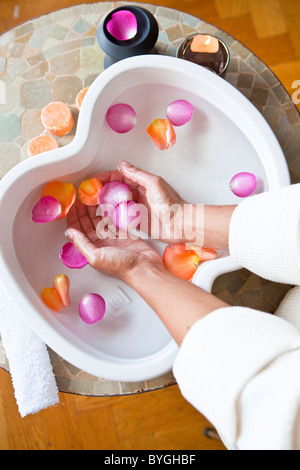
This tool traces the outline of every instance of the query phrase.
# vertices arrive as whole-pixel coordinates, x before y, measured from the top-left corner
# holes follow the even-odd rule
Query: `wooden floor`
[[[223,445],[216,440],[206,438],[203,433],[205,428],[209,423],[191,406],[185,402],[176,386],[172,386],[168,389],[131,396],[103,398],[61,394],[61,402],[58,406],[41,411],[35,415],[31,415],[22,419],[18,413],[13,395],[13,391],[9,374],[0,369],[0,450],[152,450],[224,450]]]
[[[182,398],[176,385],[164,390],[133,396],[110,398],[91,398],[65,394],[61,394],[61,404],[55,408],[44,410],[36,415],[20,419],[13,393],[10,376],[5,370],[0,370],[0,450],[55,449],[65,450],[80,449],[118,449],[135,450],[140,449],[189,450],[224,449],[218,441],[204,437],[203,430],[210,423]],[[154,3],[188,12],[218,26],[242,42],[266,63],[276,74],[291,95],[294,93],[293,83],[300,78],[300,0],[153,0],[148,3]],[[77,3],[90,3],[89,1],[59,0],[0,0],[0,33],[33,17]]]

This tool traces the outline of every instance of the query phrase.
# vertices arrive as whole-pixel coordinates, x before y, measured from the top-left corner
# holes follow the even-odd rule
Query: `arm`
[[[300,382],[298,372],[300,368],[300,335],[297,329],[282,319],[243,307],[229,307],[217,298],[188,282],[175,277],[165,270],[156,253],[140,240],[128,244],[95,240],[95,234],[92,228],[93,212],[79,205],[72,209],[68,217],[69,225],[68,235],[96,269],[121,278],[138,291],[160,317],[180,347],[173,370],[177,382],[184,397],[213,423],[228,448],[252,449],[283,448],[298,448],[297,419],[300,408]],[[276,413],[276,427],[269,417]]]
[[[256,274],[271,281],[294,285],[300,285],[300,183],[278,189],[274,191],[263,193],[243,200],[234,212],[230,223],[229,242],[229,249],[232,256],[244,267]]]
[[[94,218],[91,212],[87,218],[81,208],[78,214],[70,210],[68,234],[75,244],[86,256],[94,268],[121,278],[138,291],[156,312],[180,346],[173,370],[183,396],[209,419],[217,428],[227,447],[245,449],[299,448],[299,435],[297,428],[300,406],[300,382],[298,372],[300,368],[300,334],[297,328],[280,318],[242,307],[230,307],[206,292],[167,273],[154,251],[144,241],[95,242]],[[220,240],[225,248],[228,244],[234,254],[243,242],[243,230],[248,241],[254,239],[259,253],[260,243],[255,231],[267,230],[264,220],[272,206],[275,212],[280,201],[276,200],[275,209],[271,203],[259,219],[262,227],[255,226],[255,219],[264,205],[258,200],[252,220],[244,211],[242,228],[238,223],[236,215],[242,214],[244,206],[255,200],[254,196],[241,204],[239,209],[226,207],[227,215],[222,211],[222,230],[214,218],[209,216],[223,208],[208,208],[205,226],[199,227],[207,243],[214,245]],[[281,215],[289,214],[292,230],[284,230],[286,242],[298,242],[295,229],[299,226],[299,211],[294,213],[295,203],[299,202],[299,192],[293,195],[287,204],[281,204]],[[293,252],[288,243],[284,253],[290,263]],[[270,251],[267,266],[275,254]],[[275,426],[271,418],[275,413],[277,417]],[[298,214],[295,222],[291,214]],[[273,233],[274,239],[278,237],[278,233]],[[282,410],[279,417],[276,410]],[[283,192],[278,198],[283,200]],[[251,229],[252,237],[247,233]]]
[[[185,336],[195,323],[218,308],[224,308],[229,306],[226,303],[204,290],[169,273],[162,266],[151,270],[138,267],[128,275],[125,280],[133,289],[135,289],[157,314],[179,346],[181,345]],[[139,281],[143,278],[143,282]]]
[[[226,206],[192,204],[183,200],[177,192],[165,181],[161,178],[133,166],[126,162],[120,162],[120,169],[124,181],[135,189],[135,197],[137,201],[144,204],[151,213],[152,218],[156,223],[158,218],[162,219],[166,215],[162,210],[159,214],[156,210],[160,207],[172,208],[177,207],[178,211],[176,211],[169,227],[165,228],[165,233],[169,233],[169,238],[163,241],[170,243],[192,243],[223,250],[228,250],[230,219],[237,205],[224,205]],[[174,232],[183,234],[180,239],[173,237]],[[165,221],[169,220],[166,216]],[[162,220],[158,221],[162,224]]]
[[[294,285],[300,285],[300,183],[260,194],[241,200],[238,205],[212,206],[203,206],[192,204],[191,216],[183,221],[182,233],[195,234],[195,240],[182,238],[181,240],[169,239],[168,243],[192,243],[229,251],[232,257],[236,259],[240,265],[264,278],[274,281]],[[186,203],[164,180],[134,167],[125,162],[121,162],[120,169],[125,181],[136,187],[138,194],[142,194],[142,202],[146,201],[150,209],[157,201],[171,205],[175,202],[181,207]],[[173,224],[182,224],[182,219],[175,214]],[[195,214],[199,213],[200,208],[200,216],[197,220]]]
[[[192,284],[170,274],[165,268],[159,255],[144,240],[120,240],[116,239],[98,240],[96,232],[96,228],[98,220],[95,207],[86,207],[77,201],[70,211],[67,218],[68,228],[67,235],[87,259],[92,267],[101,272],[120,278],[137,291],[157,314],[177,343],[181,344],[186,334],[194,323],[216,309],[228,306],[223,301]]]

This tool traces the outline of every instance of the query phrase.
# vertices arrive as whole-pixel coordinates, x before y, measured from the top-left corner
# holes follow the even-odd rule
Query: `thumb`
[[[69,228],[66,233],[67,236],[75,246],[87,260],[92,266],[96,258],[96,254],[100,251],[95,246],[84,233],[74,228]]]

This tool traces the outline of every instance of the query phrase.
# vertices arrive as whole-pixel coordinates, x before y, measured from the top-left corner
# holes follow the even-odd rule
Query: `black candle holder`
[[[99,45],[106,54],[104,61],[104,67],[107,68],[114,63],[120,60],[133,56],[151,53],[157,53],[154,47],[157,41],[159,32],[158,24],[154,16],[147,10],[141,7],[131,6],[125,6],[119,7],[111,11],[99,24],[97,30],[97,40]],[[126,40],[118,40],[109,33],[107,29],[107,24],[114,13],[125,10],[129,11],[135,15],[137,22],[137,33],[133,38]]]

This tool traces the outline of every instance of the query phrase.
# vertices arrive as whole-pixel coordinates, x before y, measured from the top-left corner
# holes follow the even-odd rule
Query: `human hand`
[[[143,229],[146,225],[146,231],[152,239],[158,239],[167,243],[175,243],[179,244],[189,242],[195,243],[196,239],[191,239],[191,231],[193,237],[196,232],[192,230],[194,225],[193,220],[197,212],[203,213],[202,209],[199,211],[200,206],[189,204],[161,177],[150,173],[133,166],[127,162],[123,161],[120,164],[120,172],[123,182],[128,184],[133,190],[133,196],[134,200],[144,206],[146,209],[148,217],[147,224],[142,224]],[[100,180],[102,175],[100,174]]]
[[[101,217],[97,215],[97,206],[85,206],[77,200],[70,210],[67,216],[67,236],[86,258],[91,266],[95,269],[106,274],[116,277],[130,284],[133,277],[139,276],[144,269],[154,269],[159,270],[164,269],[162,260],[156,251],[152,249],[148,243],[140,239],[134,240],[130,238],[124,239],[112,238],[108,238],[104,240],[99,239],[96,229]]]
[[[188,203],[162,178],[142,170],[131,165],[127,162],[121,161],[120,168],[119,179],[134,188],[134,199],[144,205],[147,209],[149,218],[148,223],[148,232],[152,238],[157,238],[169,244],[188,244],[198,249],[204,246],[224,250],[228,250],[229,228],[232,215],[237,205],[208,205]],[[115,178],[118,172],[110,172]]]
[[[157,239],[171,243],[175,243],[175,232],[182,228],[182,220],[181,219],[182,209],[185,202],[173,188],[162,178],[158,176],[142,170],[131,165],[128,162],[122,161],[119,166],[120,171],[116,170],[102,172],[94,175],[100,179],[103,184],[110,182],[122,182],[128,184],[132,190],[133,200],[139,203],[142,209],[142,221],[140,231],[141,239],[145,234],[153,239]],[[181,243],[181,236],[180,239],[176,241]]]

